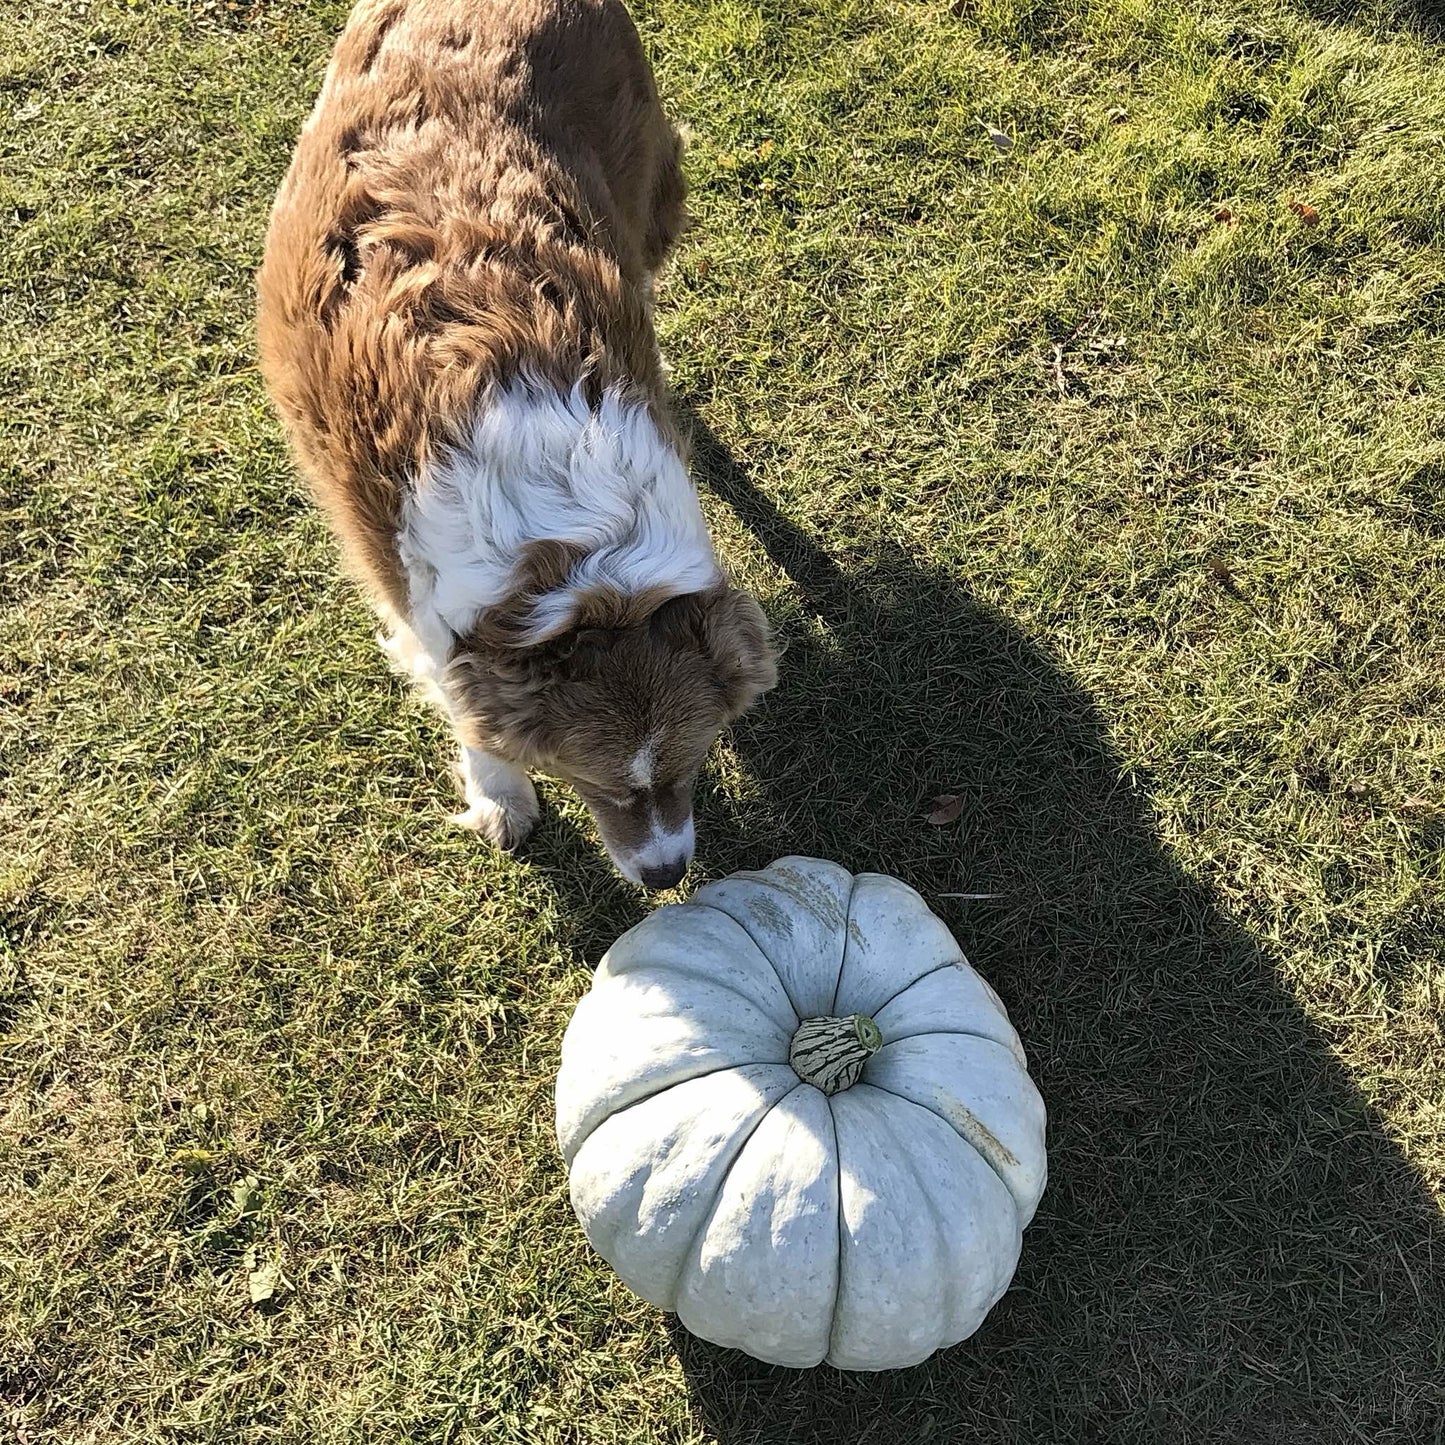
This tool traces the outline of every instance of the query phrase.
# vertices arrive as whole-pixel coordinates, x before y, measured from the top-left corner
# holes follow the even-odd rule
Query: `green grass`
[[[690,124],[694,215],[659,312],[680,401],[697,426],[708,509],[736,572],[763,597],[787,644],[781,688],[729,738],[701,791],[698,878],[804,851],[902,875],[933,900],[1014,1012],[1050,1110],[1051,1183],[1014,1287],[975,1339],[916,1370],[880,1377],[785,1373],[698,1343],[626,1293],[580,1237],[550,1129],[559,1036],[601,950],[649,904],[609,872],[578,804],[558,789],[527,859],[498,859],[443,822],[452,800],[440,727],[383,669],[367,619],[293,479],[251,361],[251,287],[268,205],[343,13],[335,4],[43,3],[0,17],[0,1437],[50,1442],[899,1442],[1440,1442],[1445,1430],[1445,55],[1426,13],[1324,0],[647,1],[639,13],[670,107]],[[938,791],[967,796],[961,822],[931,829],[917,815]],[[252,1305],[250,1274],[276,1279],[274,1299]]]

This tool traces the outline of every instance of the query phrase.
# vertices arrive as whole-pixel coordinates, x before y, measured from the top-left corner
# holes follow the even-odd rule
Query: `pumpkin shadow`
[[[1250,938],[1164,851],[1151,820],[1144,783],[1125,778],[1101,709],[1033,639],[900,551],[875,550],[842,566],[781,513],[693,413],[699,481],[734,510],[794,585],[804,607],[783,629],[781,685],[734,733],[760,795],[737,805],[717,793],[699,799],[700,858],[711,876],[801,852],[899,876],[924,893],[1007,1002],[1049,1109],[1050,1181],[1013,1286],[974,1338],[912,1370],[875,1375],[777,1369],[699,1341],[668,1319],[699,1424],[726,1444],[821,1441],[1089,1441],[1422,1442],[1445,1439],[1445,1238],[1439,1208]],[[943,790],[965,796],[963,819],[942,829],[921,822],[920,803]]]

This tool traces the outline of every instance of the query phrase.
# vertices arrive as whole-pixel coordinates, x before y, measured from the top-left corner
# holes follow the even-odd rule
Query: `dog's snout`
[[[640,846],[618,849],[609,844],[609,850],[621,873],[631,881],[652,890],[670,889],[681,881],[693,858],[695,837],[692,819],[689,815],[676,827],[665,829],[654,825],[650,834]]]
[[[681,881],[688,867],[688,859],[684,856],[679,856],[663,864],[644,866],[639,870],[642,884],[651,890],[661,890],[671,888]]]

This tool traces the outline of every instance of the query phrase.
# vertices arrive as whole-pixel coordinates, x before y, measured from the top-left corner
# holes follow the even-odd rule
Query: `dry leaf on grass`
[[[957,820],[961,815],[964,805],[962,796],[954,794],[944,794],[933,798],[925,815],[925,821],[934,826],[944,826]]]
[[[233,1183],[232,1198],[238,1216],[243,1217],[255,1214],[259,1210],[261,1202],[258,1177],[252,1175],[247,1175]]]
[[[259,1264],[256,1249],[252,1247],[246,1250],[243,1257],[243,1267],[247,1272],[248,1295],[252,1304],[259,1307],[264,1306],[274,1299],[278,1285],[278,1270],[275,1263]]]
[[[1214,557],[1208,559],[1207,565],[1211,573],[1220,586],[1232,594],[1237,594],[1239,590],[1237,583],[1229,566],[1222,558]]]
[[[1317,225],[1320,219],[1318,211],[1311,205],[1292,196],[1288,200],[1288,207],[1305,225],[1311,226]]]
[[[997,150],[1004,154],[1011,152],[1015,145],[1014,139],[1006,133],[984,121],[984,127]]]

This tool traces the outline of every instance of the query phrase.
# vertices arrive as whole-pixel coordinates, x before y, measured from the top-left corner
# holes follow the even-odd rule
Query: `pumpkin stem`
[[[796,1030],[791,1041],[789,1061],[800,1078],[830,1095],[852,1086],[860,1077],[869,1057],[883,1044],[881,1031],[872,1019],[860,1014],[846,1016],[818,1016],[804,1020]]]

